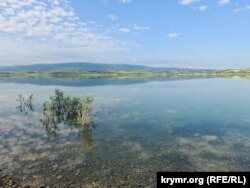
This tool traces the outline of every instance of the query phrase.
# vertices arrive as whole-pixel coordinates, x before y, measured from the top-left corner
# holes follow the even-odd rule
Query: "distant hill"
[[[45,72],[66,71],[101,71],[99,72],[106,71],[142,71],[163,70],[180,70],[180,69],[161,67],[157,68],[140,65],[119,64],[107,64],[87,63],[59,63],[55,64],[36,64],[30,65],[10,66],[4,66],[0,67],[0,72]]]
[[[45,72],[64,71],[109,71],[134,70],[138,71],[141,70],[149,70],[150,68],[145,66],[137,65],[116,64],[107,64],[87,63],[59,63],[55,64],[36,64],[30,65],[10,66],[0,67],[0,71],[5,72],[15,71],[16,72]]]

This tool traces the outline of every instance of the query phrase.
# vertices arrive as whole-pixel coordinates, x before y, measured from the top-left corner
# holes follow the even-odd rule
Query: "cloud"
[[[126,4],[132,2],[132,0],[117,0],[121,3]]]
[[[91,25],[96,24],[96,22],[92,20],[88,20],[87,23],[91,24],[93,24]]]
[[[230,0],[219,0],[218,3],[221,7],[222,6],[230,3]]]
[[[182,5],[189,5],[197,2],[200,0],[181,0],[178,2]]]
[[[116,24],[116,25],[110,28],[105,32],[110,33],[126,33],[139,34],[145,31],[151,29],[147,26],[142,26],[135,24]]]
[[[170,38],[175,38],[180,36],[180,33],[174,32],[170,32],[172,33],[168,33],[167,36]]]
[[[73,10],[69,5],[68,1],[62,0],[46,0],[42,1],[28,0],[2,0],[1,3],[2,11],[0,11],[0,32],[17,35],[20,37],[30,37],[42,39],[46,38],[52,40],[61,42],[65,44],[89,47],[104,47],[108,44],[114,47],[116,42],[111,38],[102,34],[95,32],[91,31],[91,27],[87,24],[94,24],[93,20],[86,23],[80,21]]]
[[[113,14],[109,14],[108,17],[111,21],[115,21],[118,20],[118,16],[117,16]]]
[[[33,41],[29,43],[41,44],[45,42],[53,46],[54,51],[62,51],[62,47],[73,53],[70,49],[80,49],[83,54],[88,54],[84,52],[95,52],[106,51],[102,53],[109,51],[114,53],[123,49],[122,42],[115,39],[96,29],[98,25],[93,21],[81,21],[72,8],[68,0],[39,0],[41,1],[33,0],[0,0],[0,40],[5,41],[3,46],[3,41],[1,44],[2,48],[8,47],[13,48],[13,45],[7,45],[6,43],[15,44],[17,40],[24,44],[28,41]],[[11,50],[13,54],[17,54],[19,58],[25,58],[29,55],[33,57],[32,52],[33,54],[32,45],[22,45],[26,48],[25,53],[21,54],[21,44],[19,49],[15,48],[16,52],[15,53]],[[42,48],[44,52],[49,49],[43,46],[35,48],[39,50]],[[6,53],[4,57],[3,51],[0,55],[0,60],[7,58]],[[61,50],[57,50],[59,46]]]
[[[201,11],[206,11],[208,8],[208,6],[204,5],[202,6],[200,6],[199,9]]]
[[[130,31],[130,29],[126,27],[121,27],[123,28],[119,28],[118,31],[124,33],[129,33]]]
[[[129,26],[131,27],[136,31],[142,31],[140,32],[147,30],[149,30],[149,27],[147,26],[140,26],[136,24],[133,24]]]
[[[42,41],[39,43],[35,43],[31,40],[26,40],[24,41],[17,38],[13,39],[13,37],[11,40],[7,39],[0,39],[0,65],[30,64],[39,63],[50,63],[73,62],[82,62],[86,61],[90,62],[111,63],[118,62],[121,52],[123,53],[129,50],[129,48],[119,48],[118,46],[116,50],[112,49],[108,49],[110,45],[107,45],[107,50],[103,47],[97,48],[87,48],[83,46],[77,47],[62,46],[56,45],[52,42],[48,41]]]
[[[237,13],[237,12],[248,11],[250,10],[250,5],[247,5],[247,6],[239,8],[234,9],[233,11]]]

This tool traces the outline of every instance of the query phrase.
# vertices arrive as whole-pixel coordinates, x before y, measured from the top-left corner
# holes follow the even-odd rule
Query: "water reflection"
[[[33,85],[23,86],[6,84],[2,86],[1,101],[1,121],[0,130],[1,134],[0,157],[0,168],[9,170],[19,174],[21,178],[25,177],[27,181],[36,181],[40,183],[32,187],[38,187],[43,184],[60,187],[76,187],[80,185],[90,188],[95,182],[96,187],[155,187],[155,171],[249,171],[250,167],[250,129],[249,124],[250,120],[248,99],[250,95],[249,82],[238,80],[196,80],[198,81],[157,82],[138,85],[120,86],[91,87],[85,88],[62,87],[65,92],[77,96],[84,91],[95,94],[95,116],[100,125],[97,132],[90,124],[84,126],[74,113],[68,117],[69,112],[65,112],[63,100],[59,100],[61,95],[59,91],[57,100],[52,87],[38,87]],[[21,120],[9,107],[12,100],[20,93],[35,93],[35,111]],[[45,120],[44,111],[48,114],[47,129],[50,133],[56,127],[53,134],[49,137],[39,119]],[[43,103],[47,100],[49,110],[44,110]],[[52,105],[50,97],[52,94],[57,102]],[[89,152],[82,152],[81,148],[88,150],[92,149],[95,144],[95,148]],[[17,103],[11,106],[14,110]],[[5,116],[4,110],[10,113]],[[72,109],[77,106],[71,105]],[[63,95],[63,99],[68,97]]]
[[[16,107],[18,108],[20,112],[25,113],[23,114],[27,115],[31,112],[34,112],[34,105],[33,103],[34,99],[34,95],[32,94],[27,97],[28,98],[24,97],[21,93],[16,101],[17,101],[21,104],[20,105]]]
[[[51,96],[49,100],[44,102],[42,111],[43,113],[42,117],[40,121],[43,125],[45,129],[46,134],[49,138],[57,136],[61,127],[62,129],[64,124],[68,126],[72,129],[77,129],[79,137],[83,139],[83,149],[88,151],[92,149],[94,145],[94,141],[92,137],[92,130],[96,129],[97,125],[94,120],[93,114],[91,112],[91,105],[94,100],[95,99],[91,96],[74,97],[70,96],[65,97],[63,91],[55,88],[55,92],[53,96]],[[20,104],[17,108],[22,112],[23,112],[26,117],[30,112],[34,112],[34,103],[33,105],[34,98],[33,94],[27,97],[25,97],[20,94],[17,100]]]

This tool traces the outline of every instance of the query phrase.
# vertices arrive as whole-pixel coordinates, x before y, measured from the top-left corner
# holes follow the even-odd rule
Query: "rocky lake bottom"
[[[0,187],[82,187],[86,188],[103,187],[156,187],[156,171],[250,171],[250,112],[248,103],[250,96],[249,81],[238,79],[196,79],[198,80],[158,81],[137,84],[76,87],[66,86],[51,86],[14,83],[1,83],[0,106]],[[92,95],[95,99],[92,106],[92,114],[96,125],[83,130],[59,122],[53,135],[49,134],[45,127],[41,122],[43,103],[50,98],[55,88],[59,88],[69,96]],[[19,112],[17,99],[19,94],[26,96],[34,93],[34,111],[26,113]]]

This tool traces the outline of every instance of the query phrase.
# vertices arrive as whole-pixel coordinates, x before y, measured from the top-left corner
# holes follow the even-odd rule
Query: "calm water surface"
[[[52,185],[59,187],[154,187],[156,183],[155,177],[157,171],[250,171],[250,81],[238,79],[197,79],[195,80],[157,81],[133,84],[96,84],[85,86],[68,84],[63,86],[51,83],[48,87],[44,83],[40,85],[24,83],[13,83],[1,81],[0,85],[0,169],[2,173],[10,174],[23,185],[30,185],[36,187],[43,185]],[[95,99],[92,112],[95,120],[96,126],[82,132],[66,125],[60,124],[55,136],[48,136],[41,121],[43,104],[54,92],[55,88],[61,89],[67,95],[79,96],[83,94],[93,95]],[[35,110],[26,115],[15,108],[19,105],[16,100],[21,92],[25,97],[33,93],[35,97],[34,104]]]

